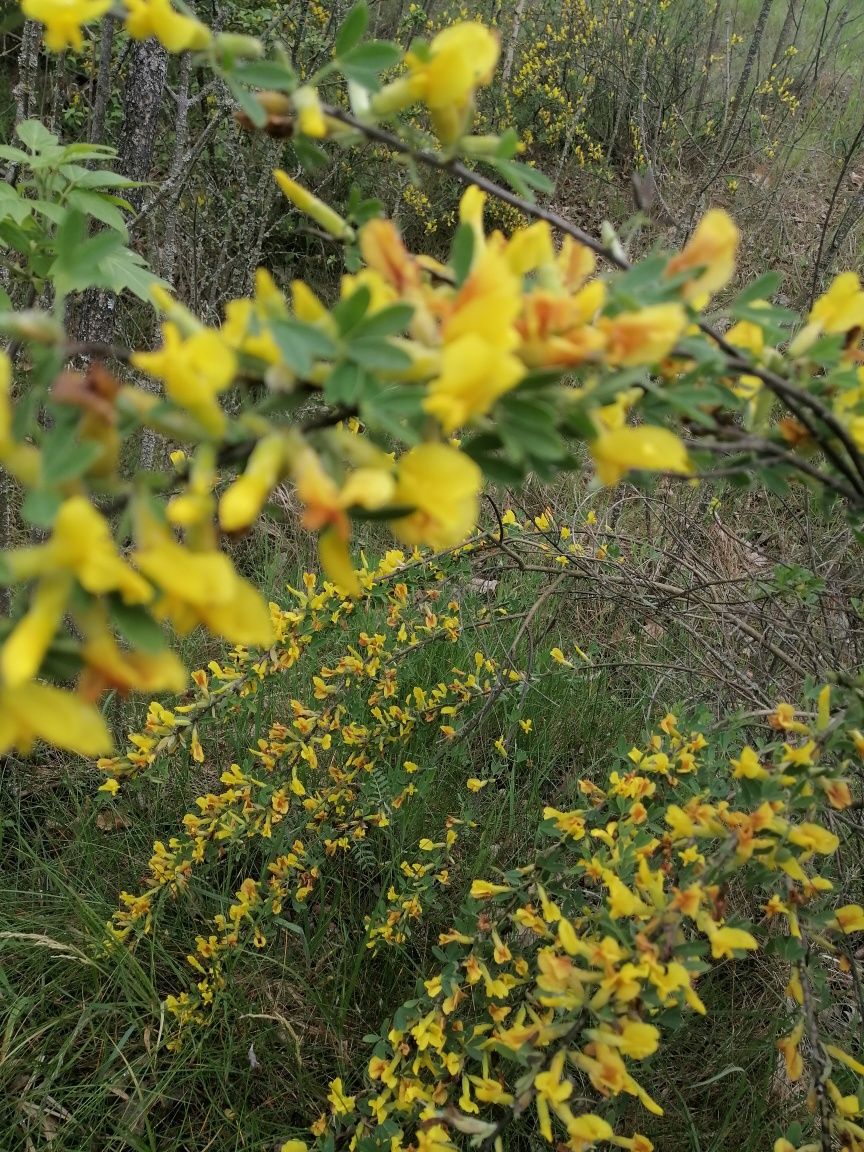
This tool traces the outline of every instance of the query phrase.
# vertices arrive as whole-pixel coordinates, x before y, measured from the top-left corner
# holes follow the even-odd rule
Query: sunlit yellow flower
[[[124,0],[126,11],[126,28],[130,36],[136,39],[156,38],[169,52],[198,51],[205,49],[210,44],[212,37],[210,30],[198,20],[176,11],[168,0]]]
[[[701,220],[681,253],[671,259],[667,267],[667,275],[674,276],[683,273],[699,273],[686,283],[682,295],[690,302],[696,297],[713,294],[726,286],[734,275],[736,254],[741,235],[732,218],[722,209],[710,209]]]
[[[157,585],[160,595],[152,611],[160,618],[169,618],[181,634],[185,634],[198,624],[204,624],[209,631],[234,643],[265,646],[273,642],[274,634],[270,613],[259,592],[250,583],[239,576],[228,556],[216,550],[194,552],[178,543],[167,529],[139,510],[137,530],[138,546],[133,556],[136,566]]]
[[[111,8],[113,0],[21,0],[21,9],[26,17],[45,24],[45,45],[51,51],[59,52],[68,47],[78,50],[82,49],[83,41],[81,28],[83,24],[98,19]]]
[[[744,930],[730,927],[723,927],[709,931],[712,955],[716,959],[726,958],[734,959],[735,950],[753,950],[758,948],[758,943],[752,935]]]
[[[661,304],[646,307],[638,311],[620,313],[612,317],[604,316],[597,321],[597,326],[606,338],[605,357],[610,364],[618,366],[631,366],[657,364],[667,357],[686,328],[687,320],[684,310],[679,304]]]
[[[373,100],[373,109],[380,113],[393,111],[415,102],[422,102],[429,108],[435,132],[444,143],[451,143],[466,131],[469,123],[475,89],[490,82],[499,54],[499,37],[480,23],[466,22],[452,25],[436,35],[425,52],[410,52],[406,57],[408,75],[385,87]]]
[[[834,280],[827,291],[816,300],[810,312],[807,323],[791,342],[789,348],[790,355],[797,356],[805,353],[821,334],[841,334],[864,325],[864,292],[856,272],[849,271],[839,274]]]
[[[174,322],[168,321],[162,324],[163,344],[161,349],[151,352],[135,352],[130,360],[133,366],[164,382],[166,392],[170,399],[193,415],[207,432],[216,437],[221,436],[225,429],[226,419],[216,397],[227,389],[235,377],[237,366],[235,354],[218,332],[208,329],[201,329],[184,338]]]
[[[667,429],[648,425],[637,426],[626,426],[607,432],[602,432],[588,445],[594,461],[598,478],[603,484],[611,485],[616,483],[630,470],[662,471],[683,474],[689,473],[691,468],[685,447],[677,436]]]
[[[835,918],[839,926],[844,933],[849,934],[855,932],[864,932],[864,909],[860,905],[850,904],[837,909],[835,913]]]
[[[479,512],[479,494],[482,484],[482,474],[478,466],[467,455],[447,445],[431,443],[416,446],[397,461],[397,480],[393,503],[412,508],[412,512],[391,522],[392,530],[399,540],[409,545],[426,544],[436,549],[443,549],[459,544],[474,529]]]
[[[737,778],[758,779],[767,779],[770,773],[761,765],[757,753],[749,746],[745,746],[738,759],[732,759],[731,763],[733,767],[733,777]]]
[[[99,710],[75,694],[39,682],[30,682],[14,687],[0,687],[0,755],[15,749],[25,754],[30,751],[36,740],[43,740],[61,749],[86,757],[98,756],[110,752],[112,743],[106,723]]]
[[[331,1105],[331,1109],[334,1115],[342,1115],[348,1113],[353,1109],[356,1098],[345,1094],[341,1078],[337,1078],[331,1081],[327,1098]]]
[[[287,199],[301,211],[312,219],[323,229],[331,235],[340,240],[350,240],[354,238],[354,231],[338,213],[282,170],[274,170],[273,174],[277,184]]]
[[[506,885],[496,884],[492,882],[479,879],[475,879],[472,883],[470,892],[473,898],[482,900],[491,898],[496,895],[506,893],[512,890]]]
[[[254,448],[243,474],[234,481],[222,495],[219,504],[219,522],[223,531],[232,532],[248,527],[258,516],[265,502],[280,479],[285,462],[286,444],[282,436],[275,434],[262,438]]]
[[[300,132],[304,135],[316,138],[324,138],[327,134],[327,124],[317,92],[314,88],[304,84],[291,94],[291,100],[298,114],[297,123]]]
[[[444,433],[451,433],[470,421],[476,415],[485,414],[499,397],[514,387],[524,375],[524,367],[517,357],[505,349],[474,334],[466,334],[445,345],[441,354],[441,373],[428,385],[428,393],[423,405],[425,410],[436,417]]]

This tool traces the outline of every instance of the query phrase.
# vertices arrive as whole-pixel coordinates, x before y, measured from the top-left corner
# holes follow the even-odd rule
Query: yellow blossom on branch
[[[154,36],[169,52],[200,51],[207,48],[213,38],[210,29],[198,20],[175,10],[169,0],[124,0],[126,11],[125,25],[130,37],[141,40]]]
[[[412,508],[412,512],[391,522],[391,527],[396,537],[408,545],[426,544],[436,549],[444,549],[461,543],[475,526],[479,513],[479,494],[482,484],[482,474],[477,464],[462,452],[447,445],[430,443],[412,449],[398,460],[394,503]]]
[[[671,259],[665,272],[670,276],[690,273],[695,275],[686,283],[683,293],[685,299],[692,302],[701,297],[715,293],[726,286],[734,274],[737,250],[740,242],[739,230],[728,213],[721,209],[710,209],[701,220],[689,241],[681,253]]]
[[[644,425],[638,427],[624,426],[613,431],[602,432],[588,445],[594,460],[598,478],[604,484],[611,485],[616,483],[630,470],[663,471],[687,475],[692,469],[685,447],[677,436],[665,428]]]
[[[163,346],[158,351],[134,353],[131,362],[135,367],[164,382],[166,392],[170,399],[189,412],[211,436],[220,437],[226,428],[226,417],[215,398],[230,386],[236,374],[237,364],[235,354],[218,333],[209,329],[202,329],[184,337],[173,320],[162,324]]]
[[[83,46],[82,25],[100,18],[112,7],[113,0],[21,0],[21,8],[24,15],[45,25],[45,43],[49,51],[59,52],[69,47],[79,51]]]

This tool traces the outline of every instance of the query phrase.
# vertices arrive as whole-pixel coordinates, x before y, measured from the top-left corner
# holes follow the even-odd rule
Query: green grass
[[[249,762],[246,752],[294,693],[302,698],[312,675],[328,655],[326,647],[284,679],[268,697],[208,731],[201,726],[209,761],[200,768],[178,755],[162,773],[106,804],[92,766],[53,758],[6,764],[0,786],[4,806],[0,854],[0,1008],[4,1017],[0,1053],[0,1147],[16,1149],[268,1149],[318,1113],[329,1079],[341,1072],[350,1082],[363,1062],[362,1036],[393,1010],[428,966],[430,945],[451,914],[448,905],[405,946],[373,957],[362,947],[363,919],[386,890],[400,860],[450,812],[459,812],[466,776],[499,773],[480,799],[478,827],[464,839],[452,887],[451,902],[457,906],[473,874],[527,858],[542,805],[568,801],[574,777],[602,760],[611,740],[634,739],[641,727],[644,689],[602,676],[588,682],[562,678],[528,693],[520,707],[502,701],[461,744],[442,748],[433,726],[398,754],[421,764],[416,801],[367,851],[338,860],[311,904],[301,935],[284,931],[263,954],[247,948],[231,963],[230,987],[206,1033],[190,1037],[177,1055],[164,1048],[169,1026],[160,1004],[189,984],[184,958],[205,918],[227,903],[243,875],[256,872],[264,860],[234,855],[195,878],[181,900],[160,907],[156,932],[133,951],[106,956],[95,950],[121,890],[140,888],[153,840],[171,837],[197,793],[211,789],[216,773],[232,761]],[[500,659],[515,637],[511,629],[467,630],[458,644],[421,647],[399,670],[402,685],[433,684],[472,662],[478,648]],[[284,552],[265,541],[237,562],[278,591],[300,574],[285,571]],[[536,731],[519,743],[526,751],[508,764],[488,749],[519,715],[533,717]],[[118,733],[135,724],[143,709],[135,704],[114,709]],[[543,621],[546,647],[567,641],[559,621]],[[537,577],[523,585],[523,606],[529,606],[541,587]],[[193,665],[215,654],[187,644],[187,657]],[[354,634],[376,622],[359,612],[351,624]]]
[[[121,889],[140,889],[153,841],[176,834],[183,814],[231,762],[249,763],[248,750],[295,697],[311,701],[311,676],[363,629],[381,627],[374,613],[358,609],[345,633],[322,637],[315,651],[246,707],[200,728],[208,759],[202,766],[179,754],[111,801],[96,791],[100,777],[91,765],[48,754],[4,763],[0,777],[0,1147],[5,1152],[146,1149],[155,1152],[273,1149],[319,1114],[332,1076],[342,1075],[350,1089],[359,1084],[368,1051],[361,1038],[389,1016],[434,962],[430,950],[475,876],[530,859],[542,806],[577,806],[579,777],[606,775],[612,754],[625,751],[670,706],[686,698],[719,702],[717,684],[687,672],[694,638],[670,625],[663,635],[645,638],[644,623],[627,603],[604,598],[601,584],[574,587],[546,601],[517,645],[518,621],[464,631],[455,644],[429,643],[399,664],[400,693],[448,679],[452,668],[472,666],[475,650],[522,667],[552,647],[595,646],[597,660],[615,665],[588,675],[562,673],[500,700],[458,744],[441,742],[435,725],[424,726],[382,771],[386,777],[407,757],[419,763],[418,794],[389,827],[364,841],[361,850],[333,860],[296,926],[273,934],[266,949],[241,948],[227,968],[228,986],[207,1028],[188,1035],[179,1053],[166,1049],[172,1026],[161,1005],[190,984],[185,957],[210,916],[226,906],[244,875],[259,875],[273,846],[262,841],[197,872],[181,898],[159,903],[155,931],[132,950],[101,954],[98,946]],[[711,1015],[683,1025],[643,1078],[667,1112],[648,1126],[644,1112],[620,1118],[674,1152],[762,1148],[776,1110],[770,1049],[783,992],[769,970],[726,964],[700,986]],[[473,801],[476,826],[460,838],[449,893],[406,944],[374,956],[362,947],[363,919],[381,899],[402,860],[450,814],[465,814],[465,778],[494,774],[494,782]],[[282,602],[310,557],[281,530],[250,538],[235,550],[238,566]],[[508,570],[506,558],[493,553],[478,570],[499,580],[494,599],[523,614],[543,598],[552,577]],[[641,569],[664,561],[662,532],[638,499],[623,506],[616,531],[633,542],[628,563]],[[525,495],[532,514],[551,499],[577,532],[590,501],[602,520],[612,499],[577,490]],[[441,600],[458,597],[464,625],[477,619],[487,599],[463,582],[443,587]],[[112,704],[117,735],[141,722],[142,703]],[[183,643],[187,662],[194,668],[221,653],[192,636]],[[543,1147],[528,1120],[510,1131],[508,1148]],[[699,500],[682,494],[679,511],[697,531]],[[354,714],[364,703],[353,688],[343,699]],[[509,736],[509,759],[492,750],[501,735]],[[662,682],[641,660],[667,665]],[[517,720],[530,716],[535,728],[523,736]],[[371,531],[367,543],[373,554],[383,539]]]

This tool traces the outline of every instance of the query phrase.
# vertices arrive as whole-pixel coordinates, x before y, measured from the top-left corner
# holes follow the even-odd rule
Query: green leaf
[[[359,364],[343,361],[335,367],[329,376],[324,386],[324,396],[331,405],[341,405],[354,408],[358,403],[366,383],[367,375],[364,370]]]
[[[117,188],[133,188],[143,186],[142,182],[134,181],[109,170],[88,169],[76,164],[70,164],[61,166],[58,172],[77,188],[90,189]]]
[[[534,190],[550,195],[554,190],[554,185],[545,174],[532,167],[512,160],[495,158],[492,162],[493,166],[519,195],[533,203],[535,198]]]
[[[167,642],[162,627],[154,620],[142,605],[125,605],[116,595],[109,599],[111,619],[120,634],[137,650],[149,653],[157,653],[165,649]]]
[[[57,513],[62,503],[62,497],[57,492],[43,489],[32,489],[28,494],[21,507],[21,517],[38,528],[49,528],[53,523]]]
[[[341,335],[345,336],[358,326],[365,315],[371,301],[371,293],[367,285],[360,285],[351,295],[340,300],[333,308],[331,314],[337,325]]]
[[[322,148],[306,137],[298,136],[292,142],[292,147],[298,161],[307,172],[314,172],[329,163],[329,156]]]
[[[758,300],[769,300],[777,291],[782,280],[781,274],[775,271],[770,271],[761,275],[741,292],[734,301],[732,307],[737,308],[749,305]]]
[[[83,142],[69,144],[63,148],[63,154],[71,160],[108,160],[116,158],[117,150],[110,146]]]
[[[97,192],[80,189],[72,189],[69,194],[67,200],[70,206],[94,218],[120,234],[125,238],[128,234],[125,218],[122,212],[113,199],[101,195]]]
[[[18,195],[16,190],[7,183],[3,182],[0,186],[0,218],[8,218],[14,220],[19,225],[32,214],[32,203]]]
[[[19,123],[15,128],[15,133],[22,142],[33,152],[41,152],[58,145],[58,138],[54,135],[38,120],[31,119]]]
[[[384,41],[370,41],[358,45],[338,60],[339,67],[344,76],[363,87],[374,91],[380,88],[379,74],[397,64],[402,55],[401,50],[394,44]]]
[[[410,368],[412,363],[411,357],[402,349],[384,339],[360,337],[354,336],[350,341],[346,350],[346,356],[354,362],[373,372],[402,372]]]
[[[360,0],[350,9],[337,31],[334,49],[334,55],[337,59],[345,55],[359,43],[365,33],[369,18],[369,12],[366,0]]]
[[[422,387],[399,384],[382,386],[378,384],[374,392],[361,399],[360,409],[363,421],[371,427],[387,433],[403,443],[418,444],[421,438],[418,429],[422,423],[425,391]]]
[[[298,79],[294,70],[287,61],[263,60],[261,61],[238,62],[232,70],[234,76],[245,84],[255,87],[291,93],[297,87]]]
[[[287,366],[300,377],[306,377],[310,373],[314,360],[331,358],[335,353],[335,348],[331,340],[321,330],[294,318],[272,322],[270,329]]]
[[[449,264],[453,271],[457,286],[461,286],[467,278],[472,265],[475,239],[473,227],[468,223],[464,222],[457,227],[452,243],[449,260]]]
[[[103,453],[103,445],[74,439],[66,428],[58,427],[44,439],[42,458],[42,482],[47,486],[63,484],[85,473],[88,469]]]
[[[405,331],[414,314],[414,308],[411,304],[398,303],[386,307],[367,317],[357,329],[358,338],[371,339],[397,335]]]
[[[150,303],[152,299],[152,288],[157,285],[168,287],[167,282],[153,273],[146,264],[144,257],[124,246],[120,245],[102,260],[102,272],[103,286],[117,293],[126,290],[144,302]]]
[[[0,145],[0,158],[8,160],[15,164],[24,165],[28,164],[31,158],[27,152],[9,145]]]

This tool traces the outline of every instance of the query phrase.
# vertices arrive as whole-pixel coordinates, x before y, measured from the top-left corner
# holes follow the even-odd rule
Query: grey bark
[[[507,47],[502,73],[502,82],[505,89],[509,86],[514,64],[515,51],[521,30],[521,24],[527,0],[517,0],[512,27]]]
[[[744,64],[732,102],[731,114],[719,146],[720,153],[724,150],[728,141],[733,137],[743,117],[746,113],[745,98],[753,69],[758,59],[766,26],[774,0],[762,0]]]
[[[13,89],[13,96],[16,112],[14,122],[18,123],[31,117],[35,112],[36,85],[39,47],[41,39],[41,27],[38,22],[29,20],[23,26],[18,62],[18,80]]]
[[[186,52],[181,59],[175,100],[176,108],[174,123],[174,151],[166,182],[170,191],[165,201],[166,214],[163,235],[163,245],[157,270],[167,282],[173,284],[177,258],[177,223],[176,200],[180,190],[188,161],[187,151],[189,136],[189,85],[191,70],[191,56]]]
[[[696,134],[711,70],[711,61],[715,51],[721,4],[719,0],[715,0],[709,35],[706,47],[704,66],[693,108],[691,124],[691,133]]]
[[[91,142],[98,143],[104,142],[107,111],[111,88],[111,72],[113,41],[116,23],[116,18],[109,13],[102,20],[101,31],[100,50],[89,136]]]
[[[133,42],[130,53],[124,95],[124,120],[119,143],[118,168],[123,175],[135,181],[148,181],[151,174],[159,119],[167,73],[168,53],[155,40]],[[113,339],[116,321],[116,297],[111,293],[96,291],[86,294],[79,329],[80,338],[84,340],[110,343]],[[137,211],[146,193],[143,188],[124,189],[125,197]]]

